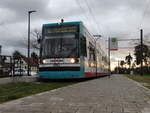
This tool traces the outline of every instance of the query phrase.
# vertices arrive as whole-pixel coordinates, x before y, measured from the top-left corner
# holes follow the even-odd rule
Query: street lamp
[[[30,14],[37,11],[33,10],[30,10],[32,11],[28,11],[28,61],[27,59],[28,63],[28,68],[27,73],[29,77],[30,64],[29,63],[30,59],[29,61],[30,55]]]
[[[96,53],[97,47],[97,42],[100,38],[101,37],[103,36],[99,35],[94,35],[92,36],[97,37],[95,40],[95,50],[96,62],[96,77],[97,75],[97,51]]]

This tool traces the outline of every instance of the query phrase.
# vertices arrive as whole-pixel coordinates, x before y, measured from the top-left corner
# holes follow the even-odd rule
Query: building
[[[22,69],[26,71],[27,71],[28,67],[28,63],[29,61],[30,71],[33,72],[37,72],[38,70],[38,59],[30,58],[29,59],[25,57],[24,58],[16,59],[14,59],[14,70],[17,69]]]

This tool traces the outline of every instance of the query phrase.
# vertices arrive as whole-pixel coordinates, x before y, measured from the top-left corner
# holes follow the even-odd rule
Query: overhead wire
[[[83,0],[82,3],[84,1],[84,3],[82,6],[80,2],[82,1],[79,2],[79,0],[76,0],[76,2],[78,5],[78,6],[83,12],[85,12],[85,7],[87,11],[87,14],[86,12],[87,16],[86,14],[85,17],[87,20],[87,22],[91,22],[93,23],[88,25],[92,26],[90,27],[95,29],[95,32],[98,36],[99,34],[102,35],[101,29],[102,30],[99,26],[99,24],[94,14],[93,13],[92,9],[89,4],[92,4],[87,1],[88,0]],[[83,13],[83,15],[84,14],[86,13]],[[83,7],[84,5],[84,9]],[[92,32],[91,34],[93,34]],[[103,48],[105,48],[104,46]],[[104,38],[104,35],[103,36]]]
[[[148,14],[150,14],[148,12],[150,8],[150,0],[147,0],[147,3],[143,12],[139,26],[139,29],[142,29],[144,25],[142,26],[144,20],[147,15]],[[149,43],[149,41],[147,40],[143,40],[144,43]],[[142,37],[145,38],[145,37],[146,36]]]
[[[88,19],[91,17],[91,20],[94,20],[92,21],[94,23],[89,25],[97,26],[93,29],[95,29],[97,34],[99,34],[100,31],[98,30],[101,28],[98,27],[98,23],[96,19],[94,14],[93,14],[92,10],[89,5],[87,1],[85,0],[84,0],[88,9],[90,14],[91,14],[88,18],[86,14],[85,17],[87,21],[88,22],[92,22]],[[83,13],[84,15],[84,9],[81,5],[81,3],[77,0],[75,0],[78,6],[79,6]]]
[[[99,23],[96,18],[92,10],[92,9],[89,4],[87,0],[84,0],[88,9],[89,13],[91,16],[90,17],[92,18],[93,22],[96,27],[97,28],[95,28],[97,33],[100,33],[101,29],[102,30],[99,26]],[[148,4],[144,11],[143,16],[141,20],[140,25],[141,26],[144,19],[147,13],[148,8],[149,10],[149,5],[150,1],[148,0],[147,0],[148,2]],[[122,35],[126,35],[130,36],[137,33],[137,32],[138,31],[126,34],[122,34]],[[78,0],[76,0],[81,10],[84,11],[84,9],[80,4]],[[87,17],[85,18],[88,20],[89,20]],[[130,49],[132,49],[131,47]],[[128,47],[128,49],[129,49],[129,48]],[[124,53],[124,52],[123,51],[123,53]]]
[[[150,0],[147,0],[147,3],[142,16],[140,23],[139,28],[141,28],[146,15],[148,10],[150,7]]]
[[[138,31],[138,33],[140,28],[141,30],[143,22],[145,18],[150,7],[150,0],[147,0],[147,3],[142,14],[142,16],[140,22],[138,26],[139,26],[138,29],[139,27]],[[127,35],[131,36],[131,34],[122,34],[123,35]],[[132,34],[135,33],[137,32],[133,32]],[[145,40],[145,42],[146,42],[146,41]]]
[[[92,9],[89,4],[88,0],[84,0],[89,12],[91,19],[92,21],[93,19],[93,22],[96,27],[95,27],[97,35],[100,35],[98,34],[102,35],[102,28],[100,28],[99,24],[92,10]],[[106,47],[102,46],[100,46],[104,49]],[[103,37],[104,37],[104,36],[103,35]]]
[[[92,18],[93,22],[96,27],[97,28],[95,28],[97,33],[100,33],[100,29],[101,30],[99,26],[99,24],[93,12],[91,7],[90,6],[88,1],[86,0],[84,0],[88,9],[89,12],[91,16],[90,17]],[[145,16],[146,16],[147,11],[149,8],[149,6],[150,0],[147,0],[148,4],[145,9],[142,17],[144,18],[142,18],[140,23],[142,24],[142,20],[143,21]],[[137,31],[135,32],[124,34],[120,34],[123,35],[125,36],[126,35],[130,36],[136,33],[137,33]],[[81,10],[84,11],[84,8],[79,4],[81,3],[77,0],[76,1]],[[87,20],[89,20],[87,16],[85,16]],[[140,26],[141,26],[141,25],[140,24]]]
[[[75,0],[78,6],[81,10],[83,14],[82,16],[83,18],[84,17],[85,21],[87,21],[92,28],[93,23],[92,25],[91,21],[89,21],[89,18],[87,14],[86,16],[85,10],[82,6],[79,0]],[[84,15],[84,16],[83,16],[83,15]]]
[[[98,23],[96,19],[94,14],[93,13],[91,7],[90,8],[89,4],[87,0],[84,0],[86,4],[90,14],[91,14],[91,16],[95,25],[96,25],[97,29],[96,28],[97,32],[100,32],[100,27],[99,29]]]
[[[138,31],[139,33],[139,29],[143,28],[142,27],[142,25],[146,15],[147,15],[148,10],[150,7],[150,0],[147,0],[147,2],[146,7],[145,7],[143,12],[142,15],[141,19],[138,25],[139,27],[138,26]],[[126,35],[130,36],[136,33],[137,33],[137,31],[129,33],[125,34],[121,34],[121,36],[125,36]]]
[[[75,0],[77,5],[77,7],[78,5],[81,10],[84,15],[85,13],[84,14],[84,9],[81,5],[79,1],[80,0]],[[82,15],[85,20],[88,20],[88,17],[85,15],[84,16]]]
[[[144,22],[145,16],[149,13],[147,13],[150,7],[150,0],[147,0],[147,2],[146,7],[145,7],[143,12],[142,15],[141,19],[138,25],[139,27],[138,28],[138,33],[139,31],[139,29],[142,28],[143,20]],[[120,34],[123,35],[128,35],[128,36],[132,35],[137,32],[136,30],[135,32],[133,32],[125,34]]]

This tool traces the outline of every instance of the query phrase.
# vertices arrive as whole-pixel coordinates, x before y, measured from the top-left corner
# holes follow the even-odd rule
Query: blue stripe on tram
[[[76,78],[84,78],[83,73],[82,75],[81,71],[59,71],[61,72],[57,71],[47,71],[43,72],[38,72],[38,76],[42,78],[49,79],[63,79]]]

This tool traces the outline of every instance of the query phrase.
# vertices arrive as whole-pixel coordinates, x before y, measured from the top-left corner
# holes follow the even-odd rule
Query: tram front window
[[[42,54],[43,58],[63,58],[74,57],[78,57],[78,45],[77,47],[78,39],[74,37],[76,36],[74,35],[62,35],[60,36],[46,36],[43,42],[43,50]]]

